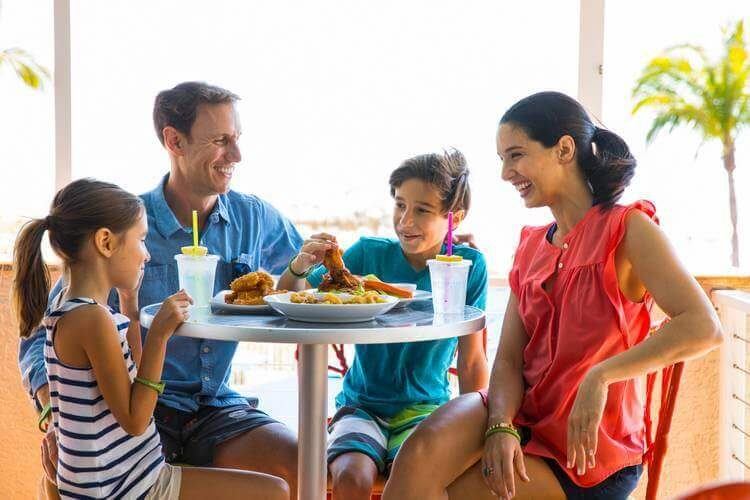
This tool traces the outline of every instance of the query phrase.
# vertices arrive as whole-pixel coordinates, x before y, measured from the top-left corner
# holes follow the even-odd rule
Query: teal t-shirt
[[[449,400],[448,371],[457,347],[458,338],[405,343],[355,345],[355,360],[344,378],[342,391],[336,397],[337,406],[353,406],[362,407],[383,417],[393,416],[405,407],[419,403],[442,404]],[[376,237],[362,237],[344,253],[343,258],[347,268],[355,275],[375,274],[383,281],[393,283],[415,283],[419,290],[431,291],[429,270],[415,271],[404,255],[399,242],[392,239]],[[454,253],[472,261],[468,279],[466,304],[485,309],[488,282],[488,277],[485,260],[481,252],[466,246],[454,246]],[[313,287],[317,287],[326,271],[323,266],[319,266],[306,278]]]

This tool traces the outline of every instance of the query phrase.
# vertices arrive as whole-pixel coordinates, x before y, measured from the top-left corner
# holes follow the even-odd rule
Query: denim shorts
[[[212,464],[215,450],[218,445],[232,438],[268,424],[278,422],[265,413],[247,404],[222,407],[202,406],[197,412],[193,413],[177,410],[158,403],[154,413],[155,423],[161,437],[163,453],[167,462],[180,464],[181,463],[197,466],[208,466]]]
[[[558,463],[554,459],[542,457],[550,468],[558,480],[568,500],[626,500],[638,484],[643,468],[641,464],[625,467],[617,471],[601,482],[591,487],[582,487],[575,484]]]

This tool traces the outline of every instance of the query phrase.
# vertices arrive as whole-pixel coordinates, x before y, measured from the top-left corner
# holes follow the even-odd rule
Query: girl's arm
[[[98,307],[88,307],[75,317],[76,322],[63,321],[74,317],[61,319],[60,341],[75,343],[81,346],[91,366],[103,397],[115,418],[125,431],[132,435],[142,434],[146,429],[150,421],[157,401],[158,393],[153,389],[139,383],[131,383],[125,363],[115,325],[107,311]],[[190,300],[185,292],[180,292],[165,300],[148,333],[143,349],[141,362],[137,373],[138,377],[157,382],[161,377],[167,341],[175,329],[187,316],[187,310]]]
[[[138,296],[138,288],[134,290],[117,290],[119,300],[120,312],[128,318],[130,322],[128,328],[126,336],[135,364],[140,366],[142,354],[142,342],[139,313]]]
[[[459,385],[459,390],[461,394],[474,391],[485,388],[488,385],[489,373],[485,350],[484,339],[484,331],[482,330],[471,334],[460,337],[458,343],[457,366]]]

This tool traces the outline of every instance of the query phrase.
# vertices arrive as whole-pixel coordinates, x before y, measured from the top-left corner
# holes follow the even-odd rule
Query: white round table
[[[299,499],[325,499],[327,479],[326,450],[328,344],[373,344],[432,340],[463,336],[479,331],[485,327],[485,313],[477,308],[466,306],[463,314],[434,315],[431,301],[422,301],[399,309],[395,309],[370,321],[361,323],[308,323],[291,320],[276,314],[261,315],[205,314],[190,320],[177,328],[176,335],[217,340],[299,344],[299,359],[298,374],[299,380],[298,477]],[[154,304],[142,308],[140,316],[141,324],[148,328],[161,304]]]

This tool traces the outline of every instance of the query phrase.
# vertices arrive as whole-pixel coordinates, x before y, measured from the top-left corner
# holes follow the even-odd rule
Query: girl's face
[[[118,242],[111,258],[113,287],[131,290],[137,288],[140,282],[146,262],[150,261],[150,255],[145,246],[145,240],[148,230],[146,214],[144,210],[136,223],[117,238]]]
[[[447,215],[443,211],[441,198],[438,191],[434,186],[419,179],[408,179],[395,189],[394,200],[393,224],[402,248],[406,254],[422,254],[432,251],[438,252],[447,233],[448,225]]]
[[[545,206],[549,206],[558,196],[563,179],[564,172],[558,157],[559,149],[557,145],[547,149],[540,143],[529,138],[524,130],[511,124],[502,124],[499,128],[497,139],[497,153],[502,162],[501,178],[514,186],[528,208]]]

